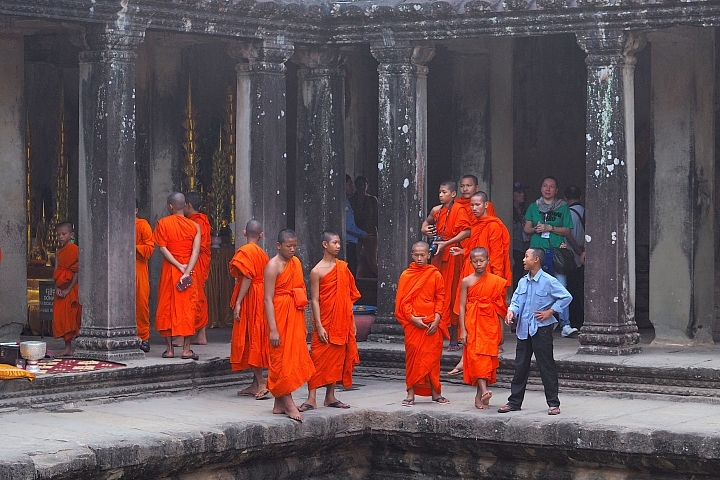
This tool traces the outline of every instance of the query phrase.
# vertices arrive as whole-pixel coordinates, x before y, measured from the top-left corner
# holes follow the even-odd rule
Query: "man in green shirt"
[[[525,216],[526,222],[524,228],[525,233],[531,235],[530,246],[544,249],[546,253],[543,269],[553,276],[565,287],[567,283],[567,276],[556,273],[553,266],[553,250],[560,248],[565,248],[565,238],[573,227],[573,223],[569,208],[563,199],[557,198],[558,188],[558,183],[556,178],[549,176],[544,178],[541,187],[541,197],[528,206]],[[577,334],[578,330],[570,326],[568,309],[566,308],[559,312],[562,337],[569,337]]]

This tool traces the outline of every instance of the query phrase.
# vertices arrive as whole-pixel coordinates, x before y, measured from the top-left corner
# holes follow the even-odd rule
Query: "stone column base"
[[[76,339],[76,343],[74,356],[80,358],[89,358],[99,360],[116,361],[136,359],[145,359],[145,354],[140,348],[140,340],[137,336],[135,331],[127,329],[118,330],[96,329],[91,329],[83,328],[80,336]]]
[[[621,326],[601,326],[595,325],[582,327],[579,337],[581,345],[576,353],[580,354],[615,355],[615,356],[642,353],[642,347],[638,345],[640,338],[636,324]]]
[[[404,333],[403,329],[399,324],[397,320],[394,316],[390,317],[384,317],[378,316],[375,321],[371,329],[371,333],[368,337],[368,341],[383,343],[404,343]]]

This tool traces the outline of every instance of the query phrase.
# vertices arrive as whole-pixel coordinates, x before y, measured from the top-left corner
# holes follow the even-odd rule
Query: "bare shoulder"
[[[430,214],[433,215],[439,211],[442,207],[442,204],[439,204],[432,208]]]
[[[323,261],[319,261],[311,271],[311,276],[316,278],[321,279],[335,267],[335,264],[330,264]]]
[[[281,262],[279,260],[276,255],[269,260],[265,268],[264,275],[266,279],[269,276],[277,276],[280,272],[282,270],[281,266]]]

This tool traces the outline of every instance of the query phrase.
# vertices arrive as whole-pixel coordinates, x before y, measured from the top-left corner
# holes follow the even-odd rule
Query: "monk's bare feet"
[[[491,397],[492,397],[492,392],[490,391],[486,391],[483,395],[482,393],[481,399],[482,403],[487,406],[489,405]]]
[[[60,357],[65,357],[72,356],[73,353],[72,350],[64,349],[63,351],[56,355]]]
[[[207,345],[206,331],[206,327],[204,327],[198,331],[194,338],[193,338],[191,343],[194,345]]]
[[[254,396],[259,392],[259,388],[258,386],[254,384],[242,390],[239,390],[237,393],[238,396]]]
[[[293,420],[297,421],[302,423],[304,420],[300,412],[292,399],[292,398],[289,394],[279,398],[276,398],[273,410],[273,414],[285,414]]]
[[[281,398],[275,398],[274,404],[272,412],[274,414],[284,414],[285,412],[284,403]]]
[[[475,404],[476,408],[481,409],[489,409],[490,398],[492,397],[492,392],[487,391],[481,395],[479,391],[477,396],[476,394],[475,400]]]

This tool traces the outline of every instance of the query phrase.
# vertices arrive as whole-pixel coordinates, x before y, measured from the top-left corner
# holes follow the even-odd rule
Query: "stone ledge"
[[[23,455],[0,464],[0,478],[98,479],[102,478],[145,479],[191,474],[219,478],[222,472],[262,477],[307,478],[401,478],[416,474],[444,477],[503,478],[531,478],[577,478],[583,472],[593,471],[593,478],[707,478],[720,472],[720,435],[686,434],[661,430],[602,427],[554,418],[535,418],[529,426],[528,418],[508,416],[484,416],[468,412],[441,412],[437,408],[417,406],[413,409],[398,411],[390,407],[349,411],[331,415],[308,416],[304,425],[292,423],[284,416],[265,423],[245,421],[173,435],[159,435],[133,442],[120,440],[101,445],[75,446],[53,454]]]

